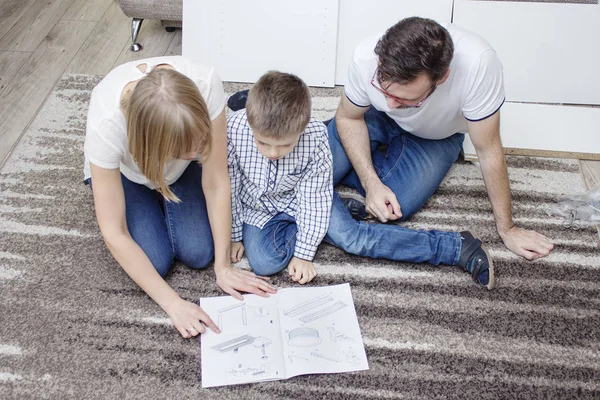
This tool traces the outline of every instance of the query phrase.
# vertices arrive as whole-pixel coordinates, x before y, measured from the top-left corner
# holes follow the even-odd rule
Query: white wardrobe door
[[[203,64],[215,66],[223,80],[242,82],[254,82],[267,70],[278,70],[297,74],[308,84],[314,86],[334,86],[337,29],[338,19],[338,0],[314,0],[292,1],[270,0],[184,0],[183,17],[183,38],[182,49],[183,55]]]
[[[527,149],[557,152],[567,152],[580,153],[582,158],[599,158],[586,156],[590,154],[600,154],[600,108],[512,102],[505,102],[501,110],[501,120],[500,124],[502,143],[505,148]],[[464,152],[467,159],[476,157],[474,146],[467,136],[464,145]]]
[[[425,1],[413,0],[373,0],[369,1],[359,0],[341,0],[339,8],[339,24],[337,42],[337,61],[335,83],[341,85],[345,84],[347,77],[347,69],[355,48],[362,40],[372,35],[380,34],[403,18],[414,16],[430,18],[442,23],[451,23],[453,0],[429,0]]]
[[[596,0],[594,4],[577,4],[572,0],[566,0],[556,3],[547,3],[527,1],[489,1],[455,0],[454,23],[479,34],[488,40],[496,50],[504,66],[507,100],[528,102],[589,104],[600,104],[600,6]]]

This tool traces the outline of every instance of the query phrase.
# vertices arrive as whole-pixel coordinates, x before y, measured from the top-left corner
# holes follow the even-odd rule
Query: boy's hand
[[[241,261],[242,257],[244,253],[244,249],[243,242],[231,242],[231,262],[235,263]]]
[[[317,275],[316,271],[312,262],[308,261],[295,257],[293,257],[290,261],[288,265],[288,271],[293,281],[303,284],[309,282]]]

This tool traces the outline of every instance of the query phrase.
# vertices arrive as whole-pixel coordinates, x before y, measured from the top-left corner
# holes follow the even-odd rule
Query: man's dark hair
[[[427,73],[432,82],[436,82],[442,78],[449,67],[453,56],[454,46],[449,32],[438,23],[430,19],[411,17],[400,21],[390,28],[386,32],[380,39],[374,49],[379,58],[377,78],[379,82],[390,82],[402,84],[410,83],[423,72]]]

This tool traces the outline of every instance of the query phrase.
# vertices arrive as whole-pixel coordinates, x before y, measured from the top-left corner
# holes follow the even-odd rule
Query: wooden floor
[[[135,59],[166,55],[181,54],[181,29],[171,33],[165,31],[159,21],[144,20],[138,39],[144,47],[142,51],[134,53],[129,50],[131,42],[131,20],[122,13],[116,0],[0,0],[0,167],[31,122],[61,76],[65,73],[75,73],[104,75],[118,64]]]
[[[144,20],[139,36],[139,41],[145,48],[135,54],[128,49],[131,43],[131,20],[122,13],[116,0],[0,0],[0,167],[29,125],[63,73],[75,73],[104,75],[118,64],[135,59],[166,55],[181,54],[181,29],[171,33],[166,32],[159,21]],[[583,178],[587,188],[600,186],[600,161],[580,161]]]

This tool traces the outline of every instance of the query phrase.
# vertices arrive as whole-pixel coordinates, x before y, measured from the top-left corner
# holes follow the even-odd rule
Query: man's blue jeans
[[[364,116],[369,131],[373,164],[376,172],[383,183],[394,192],[401,206],[403,220],[417,212],[435,191],[460,153],[465,135],[458,133],[442,140],[428,140],[417,137],[405,131],[392,119],[385,114],[371,107]],[[342,202],[338,194],[334,194],[331,221],[325,240],[349,253],[375,258],[385,258],[398,261],[427,262],[436,265],[440,263],[454,265],[458,263],[461,247],[460,234],[456,232],[426,231],[408,229],[394,224],[370,224],[354,220]],[[354,188],[365,196],[365,192],[340,141],[334,118],[328,126],[329,138],[333,161],[334,171],[333,176],[334,184],[341,183]]]
[[[291,216],[285,213],[279,213],[270,220],[267,223],[262,229],[248,224],[244,224],[243,229],[243,241],[246,254],[250,265],[256,274],[262,276],[272,275],[286,268],[294,254],[297,230],[297,225],[295,219]]]
[[[125,198],[127,227],[132,238],[143,250],[161,276],[165,277],[171,268],[176,258],[190,268],[199,269],[207,267],[214,257],[214,245],[206,207],[206,203],[201,184],[202,168],[198,163],[192,162],[177,181],[170,186],[171,190],[181,201],[177,203],[167,201],[160,193],[145,186],[130,181],[125,176],[121,175]]]

